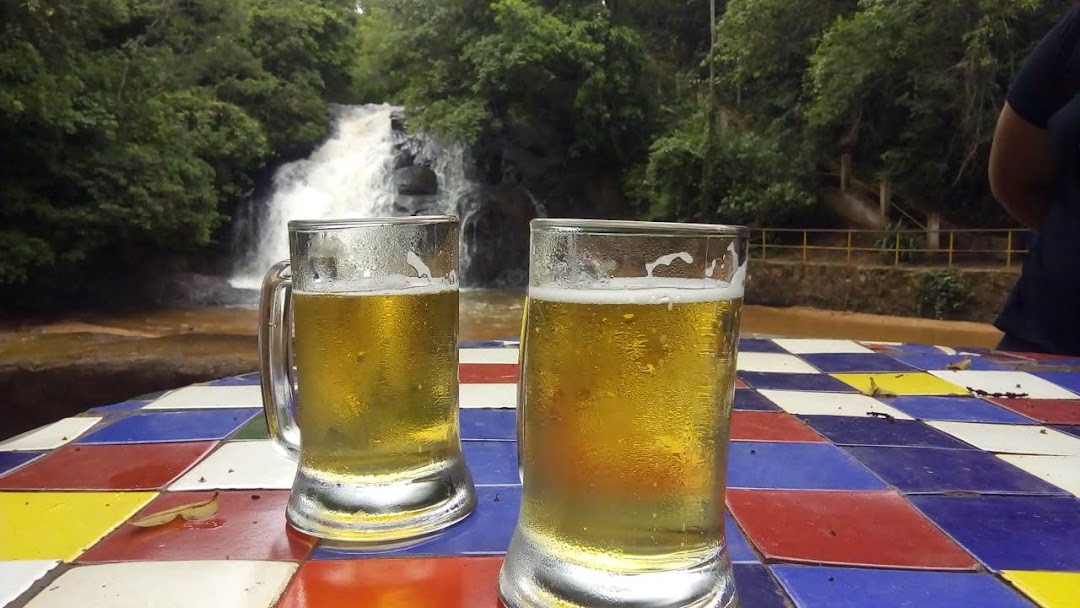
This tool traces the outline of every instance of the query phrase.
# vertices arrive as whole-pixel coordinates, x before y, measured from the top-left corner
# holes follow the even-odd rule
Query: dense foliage
[[[915,210],[940,210],[956,225],[988,225],[1005,221],[987,193],[985,171],[988,144],[1004,92],[1021,59],[1063,13],[1071,0],[716,0],[717,39],[711,42],[708,0],[237,0],[0,0],[0,286],[66,284],[90,268],[150,251],[188,250],[211,244],[238,197],[262,168],[306,153],[327,133],[328,101],[391,101],[407,105],[412,127],[476,142],[514,128],[541,127],[559,134],[564,162],[621,176],[624,215],[654,218],[779,224],[828,217],[817,205],[835,185],[839,157],[850,155],[857,180],[871,184],[888,177],[898,202]]]
[[[101,259],[122,259],[126,251],[193,248],[209,243],[230,204],[250,186],[250,174],[277,156],[301,154],[325,135],[328,119],[327,96],[347,90],[356,41],[356,3],[337,0],[286,2],[269,0],[1,0],[0,13],[0,284],[62,285]]]

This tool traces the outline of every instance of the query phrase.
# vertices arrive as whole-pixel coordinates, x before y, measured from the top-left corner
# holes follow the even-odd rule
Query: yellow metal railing
[[[935,265],[1013,268],[1027,252],[1023,242],[1027,231],[1016,229],[943,229],[937,232],[936,239],[924,230],[792,229],[763,228],[752,231],[751,256],[765,260],[800,260],[804,262],[841,262],[849,264],[882,264],[894,266],[910,265],[917,266]]]

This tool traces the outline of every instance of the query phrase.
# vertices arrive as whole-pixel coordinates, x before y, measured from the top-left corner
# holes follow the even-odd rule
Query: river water
[[[952,322],[829,311],[801,307],[781,308],[745,306],[743,316],[743,335],[754,335],[845,339],[932,344],[957,347],[993,347],[1000,338],[1001,333],[986,323]],[[183,334],[256,335],[257,311],[249,308],[206,308],[191,310],[160,310],[140,313],[103,315],[87,314],[44,323],[9,327],[9,331],[41,333],[100,333],[133,336],[154,337]],[[462,290],[461,295],[461,340],[478,341],[512,338],[519,334],[524,293],[518,290]]]

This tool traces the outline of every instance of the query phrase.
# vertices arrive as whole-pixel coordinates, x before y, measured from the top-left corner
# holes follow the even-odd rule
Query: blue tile
[[[939,496],[908,496],[909,500],[948,534],[992,570],[1027,570],[1080,571],[1080,502],[1074,498],[1001,496],[959,497]]]
[[[516,450],[517,442],[497,441],[464,441],[463,446],[464,454],[475,484],[480,485],[520,485]]]
[[[1073,436],[1080,437],[1080,426],[1062,426],[1053,426],[1052,428]]]
[[[461,409],[460,416],[461,437],[465,440],[499,440],[512,441],[516,440],[516,410],[504,409]]]
[[[783,411],[779,407],[759,393],[755,390],[749,389],[736,389],[734,393],[733,409],[737,410],[754,411]]]
[[[140,413],[117,421],[79,440],[75,443],[86,444],[148,443],[216,440],[225,438],[263,410],[245,407],[244,409],[217,409],[168,412]]]
[[[858,462],[839,448],[828,444],[750,442],[738,441],[731,444],[729,452],[728,473],[728,488],[782,489],[865,490],[886,489],[886,485]]]
[[[1015,365],[1007,365],[981,356],[953,355],[947,355],[940,352],[933,354],[905,354],[893,355],[892,358],[922,371],[941,370],[948,370],[950,365],[960,363],[966,359],[970,360],[970,369],[984,371],[1015,370]]]
[[[87,410],[91,413],[116,414],[130,412],[138,410],[147,405],[151,401],[141,400],[131,400],[94,408]]]
[[[886,403],[918,419],[924,420],[1016,424],[1036,424],[1035,421],[1014,412],[978,398],[955,397],[903,396],[890,399],[881,399]]]
[[[738,347],[739,352],[774,353],[788,354],[788,352],[771,340],[767,339],[757,339],[745,338],[740,340]]]
[[[799,608],[913,608],[917,607],[952,608],[1032,608],[1032,604],[994,577],[985,574],[919,571],[863,569],[782,565],[774,566],[772,570]]]
[[[824,354],[805,354],[800,357],[824,373],[872,373],[909,372],[914,371],[912,367],[903,363],[892,357],[876,353],[826,353]]]
[[[806,374],[763,372],[744,372],[738,372],[738,377],[745,381],[749,386],[755,389],[790,390],[799,391],[849,393],[859,392],[855,388],[827,374]]]
[[[207,384],[211,386],[245,386],[260,385],[260,376],[258,372],[248,374],[220,379]]]
[[[969,445],[918,421],[837,416],[800,416],[816,431],[838,445],[879,446],[932,447],[954,449],[972,449]]]
[[[765,566],[753,564],[734,564],[734,575],[740,608],[788,608],[787,597]]]
[[[0,452],[0,475],[5,474],[41,456],[44,452]]]
[[[1035,375],[1051,382],[1074,393],[1080,394],[1080,372],[1036,372]]]
[[[312,555],[312,559],[351,559],[375,556],[385,557],[400,556],[449,556],[472,555],[498,555],[505,554],[515,527],[521,502],[521,487],[477,487],[478,504],[475,511],[464,520],[435,535],[412,543],[404,547],[388,550],[381,550],[368,548],[350,550],[328,547],[322,542]]]
[[[749,544],[730,513],[725,512],[725,527],[726,543],[730,558],[733,563],[760,563],[760,558]]]
[[[989,453],[976,450],[949,450],[922,448],[851,447],[846,450],[885,481],[905,493],[934,493],[967,492],[986,494],[1025,494],[1060,495],[1066,492],[1029,474]]]

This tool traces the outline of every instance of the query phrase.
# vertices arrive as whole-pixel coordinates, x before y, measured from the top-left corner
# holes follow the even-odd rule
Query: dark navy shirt
[[[1047,130],[1057,153],[1060,170],[1053,188],[1050,209],[1025,261],[1022,275],[995,324],[1010,337],[1028,343],[1050,353],[1080,355],[1080,6],[1072,10],[1039,44],[1025,62],[1008,93],[1009,104],[1018,115],[1032,124]]]

